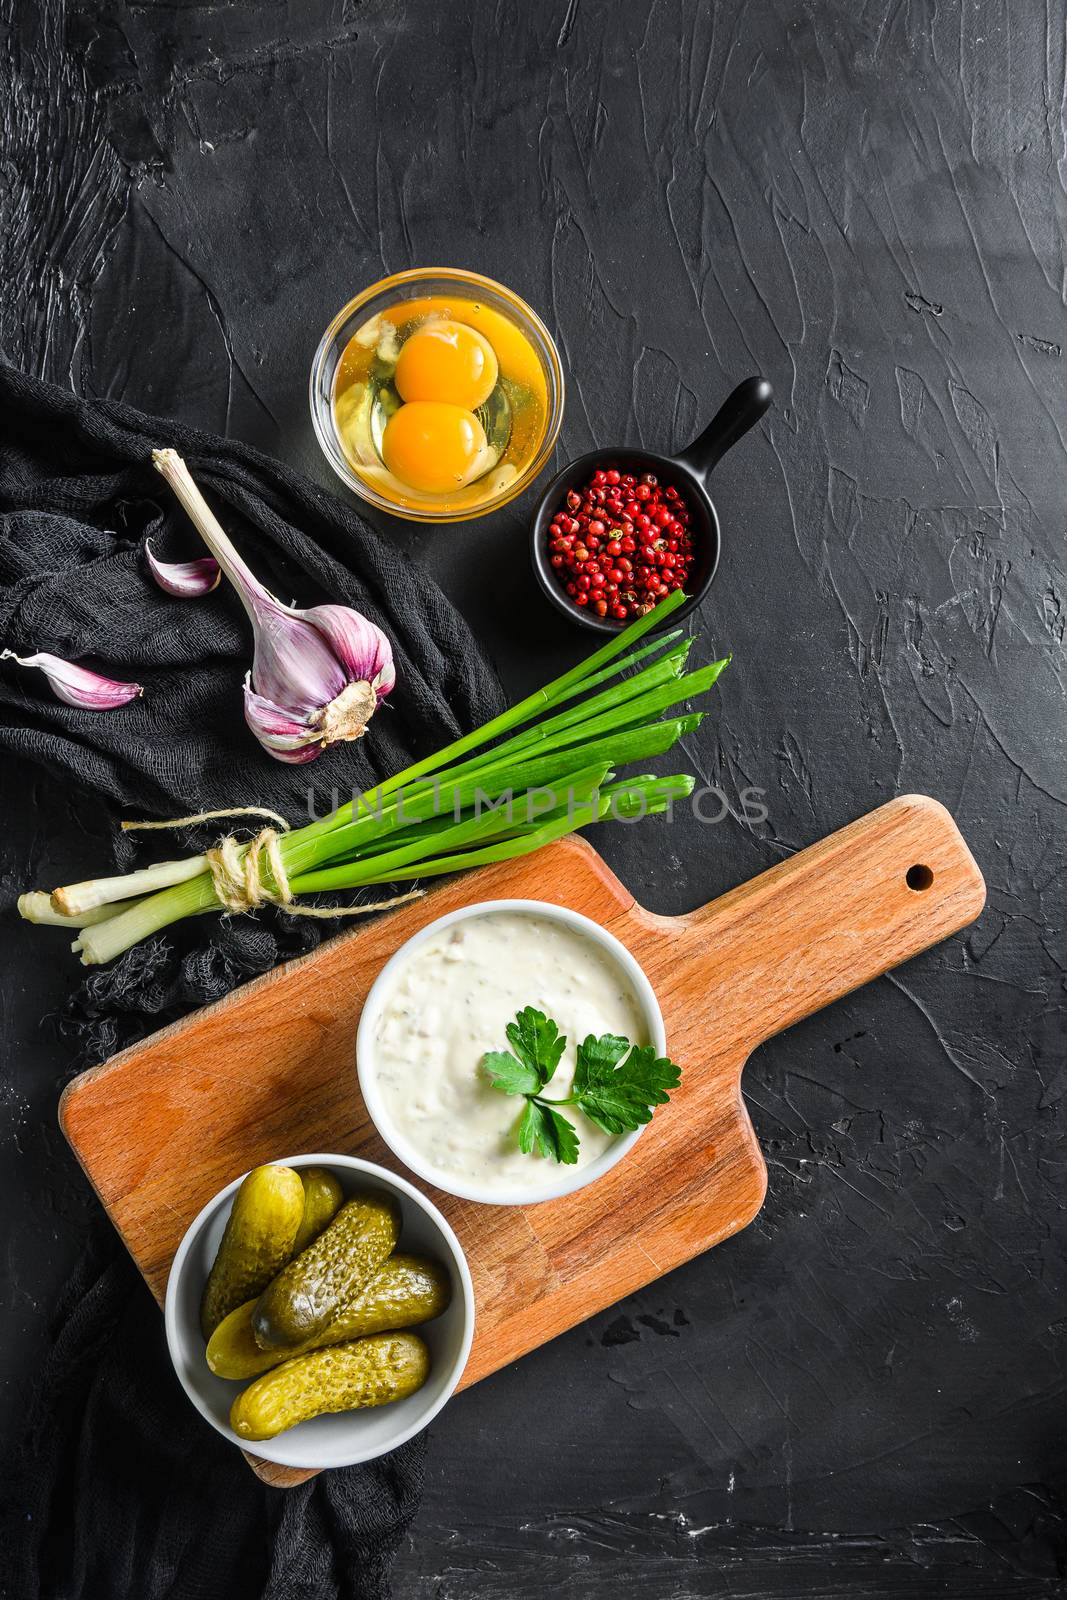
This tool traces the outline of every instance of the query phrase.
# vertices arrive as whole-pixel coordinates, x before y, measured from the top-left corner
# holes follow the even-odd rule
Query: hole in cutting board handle
[[[916,863],[909,867],[905,875],[905,880],[908,887],[915,892],[925,891],[931,887],[935,876],[928,865]]]

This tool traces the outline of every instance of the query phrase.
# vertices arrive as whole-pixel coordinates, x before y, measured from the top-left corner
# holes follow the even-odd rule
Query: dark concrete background
[[[328,479],[306,419],[306,370],[323,325],[346,298],[385,271],[433,263],[475,266],[528,296],[558,337],[570,389],[560,459],[607,441],[684,444],[737,378],[759,370],[776,385],[776,411],[718,472],[725,559],[699,625],[711,648],[736,652],[716,710],[686,751],[692,770],[734,794],[748,783],[767,790],[768,823],[602,830],[597,844],[642,901],[662,912],[689,909],[901,790],[927,790],[952,808],[989,880],[990,903],[977,927],[759,1051],[744,1080],[772,1180],[765,1211],[746,1233],[462,1397],[434,1426],[425,1507],[397,1573],[397,1593],[423,1600],[577,1597],[1036,1597],[1063,1593],[1067,1313],[1064,1292],[1065,659],[1065,6],[1002,0],[631,0],[203,3],[174,0],[10,0],[0,39],[0,346],[31,371],[248,439]],[[3,1420],[14,1421],[52,1306],[95,1205],[54,1124],[57,1093],[71,1062],[57,1023],[80,972],[5,913],[2,934]],[[456,529],[387,528],[456,598],[516,692],[575,658],[583,642],[536,595],[523,550],[530,495],[496,516]],[[106,858],[111,819],[30,769],[0,771],[6,905],[25,882],[56,882]]]

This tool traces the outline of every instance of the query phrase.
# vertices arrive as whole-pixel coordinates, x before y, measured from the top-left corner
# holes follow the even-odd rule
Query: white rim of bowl
[[[178,1289],[190,1251],[201,1229],[249,1175],[242,1173],[204,1205],[187,1229],[170,1266],[164,1305],[165,1332],[171,1363],[184,1392],[200,1414],[217,1432],[244,1452],[280,1465],[311,1471],[362,1464],[386,1455],[426,1428],[451,1398],[466,1367],[473,1341],[476,1314],[473,1282],[465,1254],[452,1227],[434,1203],[406,1179],[375,1163],[334,1152],[291,1155],[265,1164],[299,1167],[311,1166],[336,1167],[365,1174],[395,1188],[423,1211],[440,1230],[458,1274],[464,1309],[464,1335],[446,1389],[425,1416],[399,1433],[386,1449],[359,1452],[326,1468],[310,1468],[277,1442],[286,1438],[286,1433],[264,1441],[241,1440],[228,1425],[221,1425],[183,1374],[185,1343],[180,1339],[177,1322]]]
[[[650,1039],[661,1055],[666,1055],[666,1034],[661,1010],[651,983],[634,956],[616,936],[594,920],[557,903],[525,899],[497,899],[466,906],[439,917],[408,939],[384,965],[367,994],[357,1031],[356,1048],[358,1083],[368,1112],[381,1137],[401,1162],[422,1180],[455,1197],[488,1205],[525,1206],[561,1198],[599,1179],[625,1157],[649,1124],[617,1137],[604,1153],[586,1166],[566,1169],[551,1186],[538,1185],[501,1194],[477,1183],[460,1181],[432,1166],[396,1126],[385,1105],[376,1083],[372,1030],[395,973],[419,946],[446,926],[477,916],[516,911],[546,917],[579,929],[612,955],[629,979],[645,1017]]]

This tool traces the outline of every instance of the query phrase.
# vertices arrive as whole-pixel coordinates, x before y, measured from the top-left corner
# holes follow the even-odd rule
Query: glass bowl
[[[551,336],[535,312],[508,288],[474,272],[452,268],[422,268],[395,274],[370,286],[346,305],[327,327],[315,355],[310,376],[310,405],[315,435],[336,475],[362,500],[392,514],[422,522],[456,522],[480,517],[514,499],[535,480],[551,454],[561,426],[564,403],[564,380],[559,356]],[[535,356],[545,383],[546,402],[532,453],[517,474],[483,499],[471,499],[479,481],[452,492],[434,496],[406,490],[400,494],[384,493],[347,453],[338,424],[334,401],[339,367],[350,339],[374,317],[402,302],[427,298],[446,299],[450,294],[476,303],[504,319],[522,335]]]

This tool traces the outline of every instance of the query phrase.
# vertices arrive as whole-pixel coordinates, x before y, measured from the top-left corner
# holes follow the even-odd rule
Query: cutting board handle
[[[685,946],[694,958],[691,978],[703,997],[710,986],[715,992],[706,1002],[719,1038],[743,1044],[743,1059],[757,1044],[968,925],[985,903],[985,882],[950,813],[938,802],[923,795],[907,795],[894,800],[776,866],[686,919]]]

